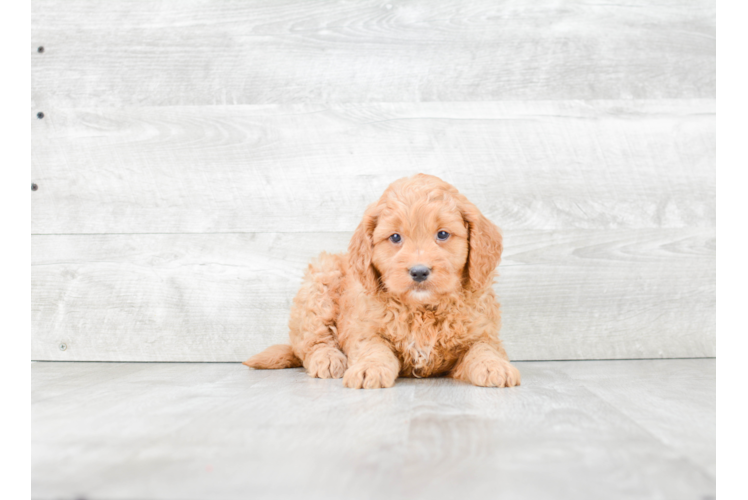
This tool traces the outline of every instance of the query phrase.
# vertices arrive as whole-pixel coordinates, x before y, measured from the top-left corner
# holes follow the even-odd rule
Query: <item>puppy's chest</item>
[[[469,337],[468,328],[464,322],[446,321],[433,317],[417,315],[406,323],[401,323],[389,339],[401,361],[402,366],[401,374],[405,376],[425,377],[445,372],[452,368],[461,354],[463,345]]]

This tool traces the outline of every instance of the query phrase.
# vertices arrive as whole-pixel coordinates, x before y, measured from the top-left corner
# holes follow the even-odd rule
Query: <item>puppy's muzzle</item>
[[[430,273],[430,269],[423,265],[417,265],[409,268],[409,273],[412,279],[416,282],[422,282],[428,279]]]

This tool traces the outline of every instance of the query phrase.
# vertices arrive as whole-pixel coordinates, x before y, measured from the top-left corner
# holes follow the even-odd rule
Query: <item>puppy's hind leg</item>
[[[319,344],[315,344],[303,360],[303,365],[311,377],[320,378],[342,378],[347,368],[347,359],[345,355],[335,343],[325,341]],[[328,332],[323,335],[328,337]]]
[[[342,378],[347,366],[347,358],[340,349],[337,338],[336,322],[339,310],[340,290],[343,278],[341,256],[323,253],[311,263],[305,274],[302,285],[294,300],[289,323],[291,343],[296,354],[302,361],[305,368],[310,376],[318,378]]]

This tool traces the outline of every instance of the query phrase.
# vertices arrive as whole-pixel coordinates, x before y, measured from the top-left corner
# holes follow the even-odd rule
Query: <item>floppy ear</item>
[[[368,207],[364,214],[363,218],[354,233],[349,244],[349,260],[351,269],[358,277],[365,289],[369,293],[373,293],[377,291],[379,287],[379,279],[378,274],[372,263],[373,247],[373,232],[377,224],[377,217],[378,213],[377,202]]]
[[[498,228],[489,220],[471,203],[463,198],[461,205],[462,214],[468,229],[468,259],[466,267],[468,277],[467,288],[476,291],[491,286],[495,275],[495,270],[499,263],[503,249],[502,236]]]

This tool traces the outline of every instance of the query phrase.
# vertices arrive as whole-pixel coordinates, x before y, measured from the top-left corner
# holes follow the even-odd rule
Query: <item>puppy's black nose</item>
[[[428,267],[421,265],[417,265],[409,269],[409,273],[414,281],[418,282],[422,282],[426,280],[430,274],[430,270]]]

